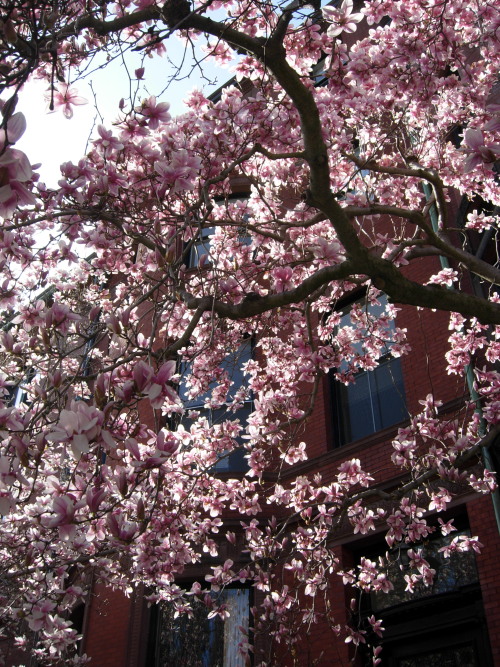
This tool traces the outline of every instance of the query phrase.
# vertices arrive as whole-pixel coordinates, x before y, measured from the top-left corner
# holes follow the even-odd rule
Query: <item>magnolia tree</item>
[[[424,512],[445,509],[452,499],[450,483],[457,480],[482,494],[495,489],[491,471],[478,472],[477,461],[497,438],[500,377],[492,366],[500,358],[500,270],[467,246],[467,230],[474,230],[494,244],[499,187],[495,164],[500,152],[494,137],[500,126],[498,15],[493,2],[450,0],[445,2],[374,0],[353,9],[351,0],[321,10],[304,2],[125,0],[119,2],[2,0],[1,51],[2,124],[0,137],[1,305],[3,310],[0,487],[1,619],[4,636],[42,661],[81,665],[86,659],[73,653],[77,637],[68,614],[85,597],[88,574],[126,591],[142,582],[153,601],[170,600],[180,614],[199,598],[213,615],[227,613],[205,593],[241,581],[258,588],[262,601],[253,623],[284,643],[292,643],[315,621],[326,623],[343,641],[365,642],[365,629],[339,625],[327,606],[316,606],[336,578],[361,591],[390,591],[393,585],[384,558],[343,571],[331,548],[332,537],[347,523],[359,535],[384,527],[388,547],[409,546],[408,590],[432,582],[434,572],[417,545],[429,533],[454,531],[452,523],[428,524]],[[393,357],[408,353],[405,332],[391,325],[398,304],[450,312],[451,333],[446,354],[449,373],[473,376],[475,405],[465,402],[460,422],[438,416],[439,396],[429,395],[393,441],[392,464],[406,482],[389,494],[378,491],[371,474],[355,459],[343,463],[331,478],[318,473],[282,480],[282,473],[308,456],[303,434],[322,378],[330,372],[349,384],[359,369],[374,370],[389,346]],[[17,93],[33,77],[47,81],[49,104],[69,119],[81,99],[76,85],[92,58],[136,50],[147,56],[165,57],[174,31],[185,41],[188,55],[195,43],[237,77],[214,102],[193,91],[185,114],[171,119],[168,103],[150,97],[121,100],[113,126],[99,126],[89,153],[76,164],[64,162],[57,190],[43,185],[26,155],[15,147],[27,124],[16,108]],[[176,577],[207,553],[215,557],[225,539],[248,553],[244,568],[227,559],[187,592],[176,585]],[[363,287],[368,304],[387,294],[385,311],[354,308],[351,326],[339,327],[338,299]],[[244,364],[245,383],[235,387],[224,363],[251,336],[256,354]],[[235,479],[217,474],[216,461],[243,446],[249,471]],[[469,199],[469,213],[459,230],[451,212],[450,197]],[[478,539],[462,535],[450,542],[446,553],[479,548]],[[411,267],[435,256],[437,270],[419,283]],[[229,511],[241,515],[240,532],[227,531],[223,521]],[[249,197],[229,198],[235,179],[247,184]],[[243,421],[237,411],[252,398],[254,411]],[[252,650],[252,637],[242,637],[241,653]],[[207,419],[209,409],[225,412],[220,420]],[[370,618],[374,636],[382,632],[379,620]],[[481,366],[473,370],[470,361],[481,350]],[[147,60],[134,77],[147,77]]]

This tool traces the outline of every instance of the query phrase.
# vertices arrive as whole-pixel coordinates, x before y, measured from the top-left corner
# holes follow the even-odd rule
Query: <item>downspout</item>
[[[474,386],[474,371],[472,363],[466,366],[466,380],[471,400],[475,403],[475,412],[479,417],[479,436],[482,437],[486,434],[486,422],[484,418],[480,397]],[[493,506],[498,531],[500,535],[500,493],[497,487],[491,494]],[[481,447],[483,463],[486,469],[490,472],[495,473],[495,467],[490,453],[487,447]],[[429,214],[434,233],[439,233],[438,218],[435,205],[431,204]],[[424,183],[423,186],[425,196],[429,201],[432,195],[432,188],[428,183]],[[448,269],[450,266],[448,259],[443,255],[439,255],[440,264],[443,269]]]

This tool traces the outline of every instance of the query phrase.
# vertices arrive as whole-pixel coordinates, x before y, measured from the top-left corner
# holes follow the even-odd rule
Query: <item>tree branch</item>
[[[348,278],[353,273],[353,265],[349,260],[337,265],[323,268],[304,280],[298,287],[284,292],[262,296],[254,295],[248,295],[240,304],[230,304],[216,300],[212,296],[196,297],[183,290],[179,291],[181,298],[190,309],[199,309],[203,312],[212,311],[223,317],[234,320],[244,319],[261,314],[267,311],[303,301],[316,290],[325,284],[334,280],[340,280]]]

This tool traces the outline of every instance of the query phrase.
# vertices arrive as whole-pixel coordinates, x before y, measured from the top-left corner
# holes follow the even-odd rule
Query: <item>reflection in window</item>
[[[250,590],[233,588],[212,595],[216,607],[224,606],[229,615],[223,620],[217,615],[208,619],[208,607],[196,599],[192,604],[192,615],[182,614],[176,617],[175,609],[172,603],[161,603],[159,607],[154,667],[245,667],[245,657],[238,652],[240,642],[245,641],[249,628]]]
[[[31,402],[32,398],[32,394],[28,391],[28,387],[33,381],[37,375],[34,369],[31,369],[26,372],[25,378],[17,385],[7,385],[7,390],[8,392],[5,400],[8,406],[18,408],[23,405],[28,406]]]
[[[400,360],[391,356],[389,342],[376,369],[369,371],[361,371],[356,374],[354,383],[347,385],[334,381],[335,421],[335,427],[338,445],[343,445],[370,435],[378,431],[389,427],[406,419],[408,415],[406,405],[402,372]],[[380,305],[368,305],[368,313],[373,316],[380,316],[385,309],[387,300],[384,295],[379,298]],[[339,329],[351,325],[350,308],[345,311],[340,320]],[[362,354],[362,343],[354,344],[356,351]],[[339,370],[345,371],[348,365],[343,363]],[[391,329],[395,328],[392,322]]]
[[[215,227],[210,227],[202,230],[201,234],[193,244],[189,252],[188,265],[189,268],[203,267],[203,266],[211,264],[212,238],[215,232]],[[253,242],[245,226],[238,227],[238,240],[241,245],[249,245]]]

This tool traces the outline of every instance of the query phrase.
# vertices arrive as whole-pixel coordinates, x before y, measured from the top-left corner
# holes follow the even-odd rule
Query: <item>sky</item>
[[[20,92],[17,110],[23,112],[27,121],[27,130],[15,146],[27,154],[32,164],[42,163],[37,170],[41,180],[49,186],[55,187],[60,177],[59,164],[68,161],[76,162],[86,154],[89,138],[96,135],[97,127],[101,122],[109,129],[119,114],[118,104],[121,98],[129,98],[131,93],[130,82],[136,68],[143,66],[145,70],[144,81],[133,81],[132,94],[137,83],[137,102],[154,94],[160,101],[170,102],[170,114],[175,117],[186,110],[183,101],[191,90],[198,87],[207,95],[213,92],[233,76],[231,69],[218,67],[212,62],[203,62],[203,73],[199,67],[191,71],[192,55],[185,52],[184,43],[174,35],[166,41],[167,57],[142,58],[140,53],[128,52],[125,58],[128,71],[122,61],[116,60],[106,64],[100,68],[89,69],[86,76],[74,84],[80,96],[88,99],[88,104],[74,107],[74,117],[66,120],[61,109],[49,113],[47,97],[49,89],[48,82],[32,81]],[[184,63],[180,73],[166,90],[169,80],[176,71],[176,66]],[[205,55],[198,49],[195,55],[200,62]],[[321,0],[321,5],[327,4],[329,0]],[[217,19],[219,10],[211,15]],[[70,75],[69,83],[73,84],[74,79]]]
[[[49,113],[47,97],[49,84],[42,81],[31,81],[20,94],[17,110],[23,112],[27,121],[27,130],[16,146],[27,154],[32,164],[42,163],[37,170],[41,179],[49,186],[55,186],[60,176],[59,165],[66,161],[76,162],[85,155],[89,138],[96,134],[97,126],[102,123],[109,128],[119,114],[118,104],[121,98],[129,98],[131,93],[129,76],[123,62],[115,60],[101,69],[91,70],[85,78],[75,83],[79,95],[87,99],[87,104],[73,107],[75,113],[71,119],[65,119],[61,109]],[[186,64],[192,60],[188,57],[179,77],[165,89],[176,68],[165,58],[156,57],[151,59],[147,58],[142,62],[145,72],[143,81],[133,80],[132,93],[138,85],[138,100],[155,94],[161,101],[170,102],[170,114],[175,117],[187,109],[182,103],[191,89],[201,88],[206,95],[211,93],[232,77],[232,73],[207,62],[203,63],[203,75],[198,67],[192,73]],[[172,36],[166,44],[168,58],[176,64],[182,63],[184,54],[183,42]],[[126,59],[129,74],[134,79],[134,70],[141,66],[141,56],[137,53],[128,53]]]

